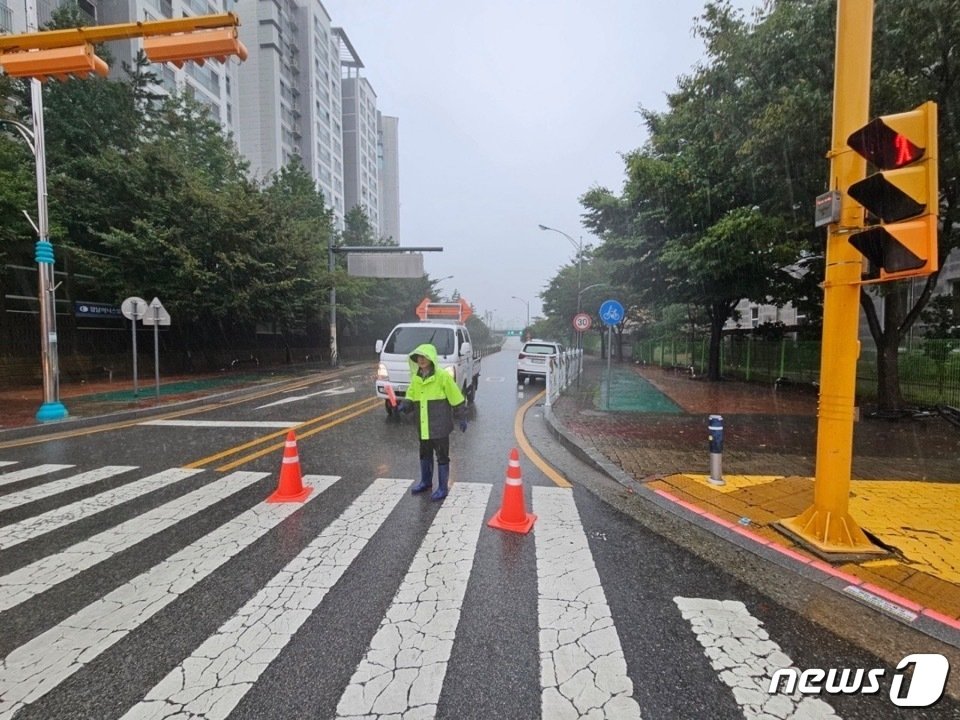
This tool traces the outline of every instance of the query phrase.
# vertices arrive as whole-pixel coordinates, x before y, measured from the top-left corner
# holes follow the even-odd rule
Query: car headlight
[[[381,363],[378,365],[377,376],[378,379],[385,380],[389,377],[387,369],[384,363]]]

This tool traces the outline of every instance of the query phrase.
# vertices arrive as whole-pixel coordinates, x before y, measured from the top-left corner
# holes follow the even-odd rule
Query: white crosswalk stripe
[[[101,673],[125,659],[124,638],[132,644],[195,611],[196,585],[206,578],[234,593],[229,603],[201,608],[212,619],[196,637],[184,630],[161,659],[145,670],[146,680],[104,716],[143,720],[187,717],[226,720],[237,710],[245,718],[277,688],[270,668],[308,659],[305,678],[326,670],[308,665],[318,646],[330,651],[324,662],[339,662],[339,673],[324,692],[324,716],[342,718],[427,718],[471,709],[458,694],[465,653],[456,654],[459,633],[473,633],[459,650],[497,641],[502,628],[483,625],[500,611],[479,580],[492,545],[515,561],[519,551],[530,570],[521,587],[503,586],[512,603],[524,604],[530,633],[522,638],[532,662],[516,662],[530,692],[527,713],[521,706],[511,718],[640,720],[642,692],[634,692],[645,671],[629,664],[575,498],[569,489],[534,485],[530,490],[537,523],[526,537],[485,527],[492,485],[460,481],[440,505],[408,494],[411,479],[379,478],[358,488],[334,475],[306,475],[302,482],[315,488],[305,502],[249,504],[233,496],[268,476],[262,472],[233,472],[112,526],[109,514],[89,537],[18,567],[0,578],[0,621],[26,618],[39,605],[42,618],[0,662],[0,720],[23,714],[46,717],[51,706],[68,707],[73,695],[99,688]],[[823,699],[768,691],[774,672],[793,663],[741,601],[678,597],[666,601],[680,635],[689,624],[686,655],[718,678],[709,691],[733,700],[745,718],[839,718]],[[173,468],[0,529],[0,544],[21,542],[205,471]],[[163,552],[164,559],[136,556],[138,544],[210,510],[222,500],[223,523],[198,538],[196,532]],[[89,597],[62,605],[50,590],[92,568],[108,574],[113,561],[126,573],[89,604]],[[382,571],[389,563],[392,582],[370,603],[350,592],[333,592],[350,574]],[[316,644],[345,620],[348,633],[355,603],[365,622],[345,650]],[[284,563],[259,568],[262,585],[235,583],[253,565],[240,556],[271,557],[271,542],[284,546]],[[45,484],[48,489],[130,471],[132,466],[108,466]],[[396,559],[362,551],[398,532],[406,533]],[[509,671],[486,666],[480,676],[485,682]],[[270,717],[302,716],[281,703]],[[464,602],[480,602],[488,614],[464,612]],[[155,617],[169,605],[177,614]],[[252,547],[275,527],[267,543]]]
[[[46,556],[0,578],[0,612],[13,607],[90,567],[193,515],[265,477],[268,473],[235,472],[146,513],[142,514],[55,554]]]
[[[690,624],[712,665],[722,679],[732,690],[737,703],[748,720],[774,718],[816,718],[820,720],[834,720],[838,718],[829,704],[818,698],[806,697],[798,693],[770,695],[768,683],[776,670],[793,666],[792,661],[769,636],[762,626],[740,601],[675,597],[674,601]]]
[[[572,494],[561,488],[533,487],[533,505],[538,515],[536,539],[539,597],[542,704],[542,717],[561,720],[583,717],[621,719],[640,718],[640,708],[632,697],[633,685],[628,676],[623,651],[587,541]]]
[[[177,482],[202,472],[196,469],[172,468],[120,487],[22,521],[0,528],[0,549],[6,549],[64,526]]]
[[[276,657],[353,561],[409,487],[409,480],[377,479],[337,520],[332,523],[235,615],[149,693],[144,700],[125,715],[124,720],[166,718],[176,714],[213,720],[226,717],[247,692],[270,661]]]
[[[59,494],[121,474],[135,470],[138,466],[106,466],[93,470],[80,473],[57,481],[44,484],[6,495],[0,497],[0,511],[5,510]]]
[[[365,656],[337,705],[337,717],[432,717],[435,713],[454,639],[479,533],[490,490],[489,484],[460,484],[444,501]]]
[[[11,718],[22,707],[43,696],[229,560],[294,512],[304,507],[300,503],[264,504],[253,507],[97,601],[89,605],[61,623],[14,650],[0,663],[0,720]],[[304,481],[316,488],[306,501],[311,502],[339,478],[329,476],[305,476]]]
[[[0,474],[0,486],[1,486],[40,476],[61,470],[74,467],[73,465],[53,464],[44,464]]]

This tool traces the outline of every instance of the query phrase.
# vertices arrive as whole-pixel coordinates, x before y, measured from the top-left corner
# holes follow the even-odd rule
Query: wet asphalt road
[[[960,718],[960,705],[948,698],[927,709],[898,709],[887,696],[896,661],[906,653],[937,652],[934,642],[710,537],[647,505],[566,453],[544,429],[536,396],[543,384],[518,389],[515,383],[515,347],[484,358],[481,382],[466,434],[456,429],[451,439],[452,497],[442,505],[400,490],[350,564],[230,709],[229,718],[325,718],[358,710],[343,701],[423,547],[468,486],[477,486],[479,506],[459,508],[462,517],[489,518],[500,508],[508,452],[528,437],[551,470],[545,471],[527,455],[520,457],[528,511],[541,514],[531,534],[518,536],[485,527],[461,535],[456,515],[428,561],[442,566],[441,552],[464,551],[450,565],[468,571],[460,580],[454,570],[438,576],[441,587],[460,590],[452,635],[432,643],[430,632],[412,641],[419,650],[440,653],[440,662],[418,655],[405,666],[417,683],[436,686],[437,696],[420,708],[408,692],[403,700],[429,716],[456,718],[540,718],[547,662],[560,663],[560,694],[588,705],[606,692],[618,699],[594,709],[593,717],[697,718],[782,717],[807,710],[811,717]],[[0,448],[1,471],[44,464],[73,465],[58,476],[104,466],[136,466],[136,478],[187,466],[198,473],[10,546],[0,543],[0,573],[4,578],[125,522],[131,522],[232,472],[263,472],[265,477],[2,613],[0,690],[34,681],[33,660],[25,679],[15,673],[23,647],[43,656],[47,630],[72,624],[74,614],[259,505],[276,486],[286,428],[297,426],[299,460],[304,475],[341,477],[209,575],[176,592],[176,599],[134,625],[19,709],[20,718],[120,718],[232,616],[381,477],[412,484],[418,472],[415,423],[390,419],[372,393],[372,374],[366,367],[329,379],[290,383],[274,394],[259,389],[245,400],[232,396],[194,411],[165,411],[163,424],[136,422],[110,430],[85,425],[69,437]],[[880,693],[807,698],[765,693],[769,658],[801,668],[883,668],[884,680]],[[584,586],[560,605],[593,618],[580,636],[574,623],[560,649],[546,659],[541,646],[550,566],[562,568],[558,588]],[[125,473],[0,511],[0,530],[129,484],[132,478]],[[0,498],[51,482],[42,476],[5,484],[0,473]],[[557,526],[554,515],[573,511],[573,522]],[[19,707],[0,699],[0,719]],[[573,489],[557,488],[555,476],[571,481]],[[517,423],[517,413],[532,403],[524,419]],[[413,605],[429,603],[421,591]]]

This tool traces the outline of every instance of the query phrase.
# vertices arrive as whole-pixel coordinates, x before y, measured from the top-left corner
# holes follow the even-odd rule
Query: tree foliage
[[[370,334],[386,332],[394,323],[411,315],[418,302],[434,290],[430,279],[378,280],[348,277],[341,256],[333,274],[327,264],[330,244],[383,245],[361,209],[350,211],[342,234],[336,230],[334,214],[297,157],[260,183],[251,180],[247,163],[206,107],[185,95],[156,95],[152,90],[159,80],[141,53],[122,81],[93,78],[46,83],[43,88],[50,235],[60,261],[73,273],[95,279],[82,299],[119,305],[126,296],[159,297],[174,319],[167,341],[193,352],[252,342],[259,331],[277,337],[288,349],[294,335],[316,348],[329,346],[321,334],[326,320],[331,286],[337,286],[339,324],[346,335]],[[33,231],[22,210],[36,211],[34,158],[11,122],[0,122],[0,249],[8,263],[31,264]],[[32,127],[28,83],[0,77],[1,89],[13,100],[0,111],[0,118]],[[67,6],[55,13],[56,27],[83,25],[84,19]]]
[[[613,262],[612,275],[654,311],[675,303],[698,306],[712,328],[710,378],[718,377],[719,330],[739,299],[779,303],[789,300],[810,320],[820,320],[823,296],[816,284],[822,277],[825,232],[812,227],[813,200],[828,188],[826,153],[831,143],[836,3],[829,0],[770,0],[750,19],[723,0],[708,3],[694,28],[707,49],[704,61],[679,80],[664,112],[639,109],[649,132],[646,145],[624,154],[625,180],[621,193],[600,187],[590,188],[582,197],[584,224],[603,241],[596,254]],[[932,98],[940,107],[941,230],[939,248],[941,267],[948,253],[959,246],[955,227],[960,148],[958,144],[958,56],[960,19],[955,0],[920,0],[908,3],[880,0],[875,5],[871,114],[902,112]],[[878,389],[882,408],[901,405],[897,376],[898,345],[931,297],[936,281],[934,274],[911,300],[902,282],[861,294],[861,302],[878,349]],[[801,258],[811,271],[797,278],[780,270]]]

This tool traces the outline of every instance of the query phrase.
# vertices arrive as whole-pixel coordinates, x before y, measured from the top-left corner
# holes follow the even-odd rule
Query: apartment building
[[[377,118],[378,136],[378,166],[380,209],[380,237],[388,238],[400,244],[399,217],[399,119],[378,112]]]
[[[345,59],[342,83],[343,111],[344,179],[344,195],[347,209],[358,207],[363,209],[372,227],[380,229],[380,188],[378,154],[378,129],[377,96],[368,80],[358,73],[363,64]]]
[[[362,75],[363,63],[344,29],[336,26],[320,0],[79,0],[79,6],[90,18],[91,24],[114,24],[234,11],[240,19],[239,37],[249,51],[247,61],[187,63],[179,69],[169,63],[153,66],[163,91],[185,91],[207,108],[233,138],[256,178],[265,179],[298,156],[317,184],[327,205],[333,209],[336,227],[341,230],[346,212],[355,206],[361,206],[381,237],[399,238],[398,119],[381,115],[373,85]],[[24,3],[0,0],[0,28],[10,32],[26,32]],[[139,39],[110,43],[114,59],[110,75],[120,77],[124,63],[130,65],[143,42]],[[58,0],[41,0],[36,4],[40,26],[48,22]]]

